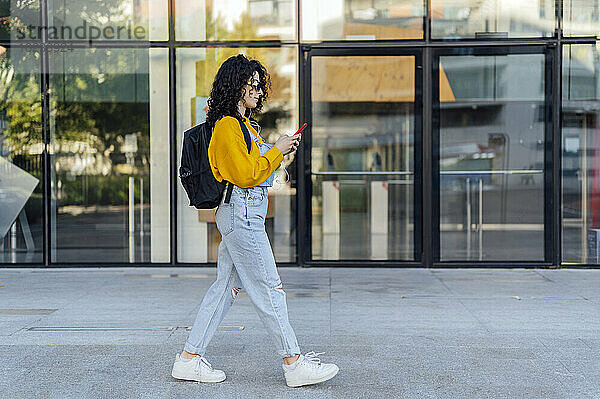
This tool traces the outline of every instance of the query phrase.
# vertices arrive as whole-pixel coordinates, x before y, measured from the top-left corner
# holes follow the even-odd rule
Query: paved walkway
[[[600,398],[600,270],[487,270],[295,268],[279,269],[288,297],[291,321],[303,350],[325,351],[324,360],[336,362],[342,371],[331,381],[315,386],[295,389],[285,387],[279,360],[246,295],[240,296],[209,348],[206,358],[229,375],[224,383],[213,385],[174,381],[169,373],[176,353],[182,349],[205,291],[214,279],[214,268],[144,268],[110,269],[88,268],[84,269],[0,269],[0,396],[4,398],[455,398]]]

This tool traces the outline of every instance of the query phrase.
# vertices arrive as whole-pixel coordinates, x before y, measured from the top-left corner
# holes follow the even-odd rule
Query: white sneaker
[[[175,362],[172,369],[172,376],[177,379],[189,380],[203,382],[215,383],[224,381],[226,377],[225,373],[221,370],[213,369],[210,363],[202,356],[196,356],[187,362],[180,359],[180,355],[179,352],[176,356]]]
[[[314,384],[326,381],[332,378],[338,373],[339,369],[337,365],[321,363],[319,358],[316,357],[323,353],[316,353],[312,351],[300,356],[296,362],[296,366],[292,371],[283,366],[286,383],[289,387],[296,387]]]

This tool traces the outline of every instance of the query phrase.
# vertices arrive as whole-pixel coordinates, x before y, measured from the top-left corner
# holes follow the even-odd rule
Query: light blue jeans
[[[241,289],[245,289],[264,325],[275,341],[278,353],[281,357],[290,357],[301,353],[293,330],[288,319],[286,296],[277,269],[271,246],[265,230],[265,221],[268,203],[268,187],[241,188],[234,186],[229,204],[225,204],[222,199],[215,215],[217,227],[223,238],[218,248],[217,279],[208,290],[202,302],[193,327],[183,349],[192,354],[204,355],[206,348]]]

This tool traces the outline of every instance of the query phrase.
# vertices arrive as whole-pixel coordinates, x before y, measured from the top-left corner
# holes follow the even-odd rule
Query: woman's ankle
[[[185,358],[190,359],[198,355],[194,354],[193,354],[186,351],[182,351],[181,355],[180,356]]]
[[[293,364],[294,362],[298,360],[299,356],[300,355],[293,355],[295,356],[287,357],[283,358],[283,360],[284,364],[289,365]]]

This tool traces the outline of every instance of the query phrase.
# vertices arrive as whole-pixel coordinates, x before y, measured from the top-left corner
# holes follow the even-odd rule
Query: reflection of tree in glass
[[[7,39],[18,32],[25,33],[27,32],[26,24],[30,23],[39,23],[39,0],[19,0],[17,1],[4,1],[0,2],[0,38]]]
[[[39,75],[34,72],[30,73],[18,73],[14,71],[25,71],[29,69],[33,62],[39,62],[39,53],[34,51],[20,50],[10,50],[0,47],[3,51],[0,55],[0,106],[1,118],[6,121],[8,126],[2,133],[6,141],[8,154],[3,155],[27,154],[32,151],[32,146],[42,143],[43,139],[42,135],[40,89]]]
[[[226,22],[232,18],[229,14],[223,15],[219,12],[215,10],[211,1],[206,4],[206,34],[207,40],[238,40],[251,41],[260,39],[264,40],[269,38],[263,36],[259,37],[257,27],[262,26],[260,21],[253,19],[248,11],[244,12],[240,15],[239,20],[234,23],[232,30],[229,30]],[[280,37],[277,35],[271,39],[277,40]]]
[[[225,38],[229,40],[237,39],[249,41],[260,39],[257,33],[256,25],[254,25],[252,20],[248,12],[246,12],[241,15],[240,19],[234,26],[233,31],[228,33],[228,37]]]
[[[224,17],[219,15],[216,18],[212,16],[212,10],[207,7],[206,14],[206,36],[207,40],[217,40],[220,38],[227,37],[227,32],[226,23]]]
[[[241,14],[239,21],[233,24],[233,29],[230,31],[227,26],[227,17],[220,14],[215,16],[212,8],[207,6],[206,15],[206,39],[215,41],[220,40],[238,40],[251,41],[259,39],[256,26],[247,12]],[[265,38],[259,38],[263,40]]]
[[[67,26],[71,27],[73,30],[82,25],[84,20],[87,26],[93,26],[98,28],[111,27],[113,28],[108,37],[103,37],[103,39],[118,39],[117,34],[121,35],[120,39],[135,39],[133,31],[137,25],[144,28],[144,38],[148,40],[148,21],[146,16],[148,15],[148,2],[143,2],[128,0],[93,1],[89,0],[77,0],[60,3],[54,3],[54,9],[52,14],[53,22],[51,25],[56,27]],[[117,31],[119,26],[123,27],[127,27],[129,22],[131,29],[131,38],[125,30]],[[60,39],[61,32],[59,28],[56,32]],[[64,37],[66,40],[70,37]]]
[[[97,49],[85,51],[103,51],[110,55],[105,62],[112,64],[111,68],[89,64],[73,73],[70,69],[53,76],[52,85],[58,93],[51,97],[53,113],[51,120],[55,123],[54,139],[57,156],[57,180],[72,180],[64,186],[61,199],[61,204],[100,204],[123,205],[127,203],[127,180],[129,176],[142,177],[149,174],[149,123],[148,74],[147,63],[145,69],[129,65],[131,58],[130,50],[108,50]],[[134,166],[128,165],[126,155],[122,149],[127,134],[134,134],[137,139],[137,151],[134,155]],[[148,57],[148,51],[138,51],[139,57]],[[143,188],[147,199],[149,183]],[[137,184],[135,196],[140,197]],[[121,74],[113,71],[126,71]],[[81,164],[79,169],[74,167]]]
[[[31,227],[41,224],[42,179],[43,177],[41,157],[42,149],[42,132],[39,76],[35,71],[35,67],[31,69],[31,63],[39,63],[39,53],[31,50],[17,49],[7,49],[0,46],[0,121],[2,128],[0,132],[0,155],[37,178],[39,182],[24,209]],[[32,69],[31,73],[18,73],[22,71],[28,71]]]

